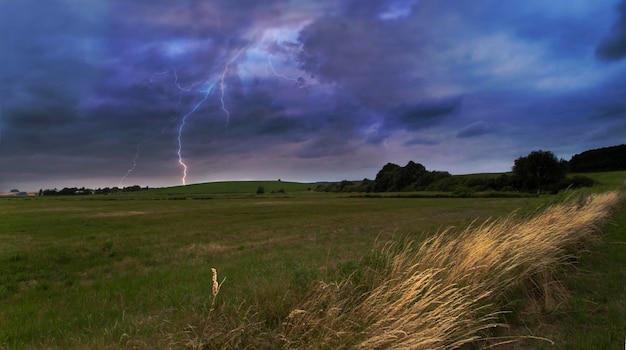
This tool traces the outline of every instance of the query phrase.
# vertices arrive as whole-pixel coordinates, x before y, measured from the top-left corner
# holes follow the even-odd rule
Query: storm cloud
[[[373,178],[381,166],[389,162],[404,164],[413,159],[429,168],[457,173],[509,171],[514,159],[536,149],[549,149],[564,159],[587,149],[623,143],[626,83],[626,1],[579,1],[563,4],[534,0],[518,3],[484,0],[470,2],[423,0],[341,1],[231,0],[203,1],[124,1],[27,0],[0,2],[0,191],[15,188],[33,189],[72,186],[102,187],[119,185],[166,186],[205,181],[276,178],[305,181]],[[184,180],[181,162],[188,166],[188,176]]]
[[[596,51],[597,55],[608,60],[618,60],[626,57],[626,1],[622,1],[618,8],[617,7],[619,16],[607,38],[601,42]]]

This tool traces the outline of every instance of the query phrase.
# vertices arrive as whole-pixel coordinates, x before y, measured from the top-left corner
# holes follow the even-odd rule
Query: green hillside
[[[589,177],[596,181],[596,185],[594,187],[598,189],[605,190],[617,188],[623,188],[624,182],[626,179],[626,171],[614,171],[612,172],[605,172],[583,173],[572,174],[575,175],[581,175]]]
[[[301,192],[315,189],[316,183],[305,183],[278,181],[226,181],[224,182],[214,182],[181,186],[153,189],[143,192],[143,194],[152,195],[193,195],[216,194],[255,194],[260,187],[263,187],[265,193],[292,192]]]

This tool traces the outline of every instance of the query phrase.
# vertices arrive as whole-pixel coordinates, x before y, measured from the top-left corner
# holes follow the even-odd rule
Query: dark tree
[[[425,167],[421,164],[409,161],[405,167],[399,169],[398,173],[396,177],[395,186],[399,190],[406,190],[413,184],[417,184],[419,186],[423,185],[420,180],[424,180],[428,172]],[[428,179],[426,182],[430,182]]]
[[[592,172],[617,171],[626,170],[626,144],[621,145],[590,150],[574,155],[569,162],[571,172]]]
[[[139,185],[136,185],[132,186],[124,187],[122,190],[122,192],[137,192],[142,190],[142,189]]]
[[[364,178],[361,182],[357,189],[360,192],[370,192],[372,191],[375,184],[375,182],[366,178]]]
[[[528,156],[519,158],[514,161],[513,172],[518,189],[530,191],[538,190],[539,191],[554,190],[556,186],[566,178],[566,167],[563,161],[559,161],[555,155],[549,151],[538,150],[531,152]]]
[[[79,188],[73,187],[70,188],[66,187],[59,191],[59,195],[65,195],[63,196],[70,195],[75,195]]]
[[[377,192],[382,192],[391,191],[395,190],[395,178],[398,172],[401,168],[398,164],[388,163],[377,173],[375,180],[374,191]]]
[[[402,167],[392,163],[388,163],[379,171],[373,184],[366,183],[367,187],[367,191],[382,192],[409,191],[421,191],[426,189],[433,182],[444,178],[450,176],[448,172],[433,171],[429,171],[421,164],[409,161],[406,166]]]
[[[43,191],[43,195],[46,196],[50,196],[57,195],[59,194],[56,188],[52,189],[47,189]]]

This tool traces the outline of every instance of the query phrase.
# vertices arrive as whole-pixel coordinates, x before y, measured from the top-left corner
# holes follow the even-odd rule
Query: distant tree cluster
[[[421,164],[410,161],[404,167],[391,163],[386,164],[377,174],[375,180],[364,179],[363,181],[357,183],[345,180],[338,183],[322,184],[318,186],[317,191],[336,192],[387,192],[418,191],[427,190],[429,186],[433,183],[452,176],[448,172],[434,171],[429,171]]]
[[[519,158],[514,161],[514,165],[512,169],[515,183],[515,187],[519,190],[528,191],[532,191],[537,190],[542,191],[558,189],[554,187],[559,185],[566,178],[567,170],[567,163],[563,160],[559,160],[552,152],[539,150],[531,152],[528,156]]]
[[[83,195],[112,194],[122,192],[136,192],[148,189],[148,187],[143,188],[137,185],[133,185],[135,186],[130,186],[121,188],[115,187],[111,188],[107,187],[105,188],[91,189],[83,187],[79,188],[75,187],[66,187],[60,190],[54,189],[42,189],[38,192],[40,196],[70,196]]]
[[[626,170],[626,144],[603,148],[590,150],[574,155],[569,162],[569,167],[571,172],[594,172],[617,171]]]
[[[315,191],[326,192],[372,192],[372,186],[374,182],[366,178],[361,181],[352,181],[344,180],[340,182],[336,183],[333,182],[329,183],[321,183],[316,187]]]
[[[494,191],[507,192],[515,191],[522,192],[554,193],[566,188],[588,187],[593,185],[593,180],[587,177],[581,176],[567,177],[568,170],[567,161],[559,160],[552,152],[539,150],[515,160],[511,173],[502,174],[498,176],[488,175],[454,176],[444,171],[429,171],[421,164],[411,161],[404,167],[391,163],[386,164],[377,174],[375,180],[365,179],[359,182],[354,182],[345,180],[338,183],[319,184],[316,191],[337,192],[386,192],[427,191],[450,192],[460,196],[466,196],[476,192]]]
[[[406,166],[402,167],[392,163],[386,164],[377,174],[372,188],[374,192],[419,191],[426,190],[428,186],[437,181],[451,176],[448,172],[434,171],[429,171],[421,164],[409,161]]]

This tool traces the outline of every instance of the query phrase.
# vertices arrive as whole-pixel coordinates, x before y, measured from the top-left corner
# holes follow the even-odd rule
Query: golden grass
[[[515,290],[526,292],[528,301],[539,303],[544,308],[553,308],[559,293],[559,285],[554,275],[586,241],[594,238],[600,227],[621,202],[622,196],[615,191],[581,198],[571,198],[560,204],[553,205],[534,217],[523,219],[514,216],[472,225],[460,232],[449,228],[418,245],[412,242],[387,245],[383,252],[385,266],[372,276],[369,286],[355,286],[348,280],[338,284],[321,284],[298,308],[293,310],[283,325],[282,338],[285,348],[382,349],[455,349],[472,342],[495,347],[516,340],[508,338],[495,340],[487,330],[494,327],[506,326],[499,323],[499,315],[506,311],[505,294]]]

